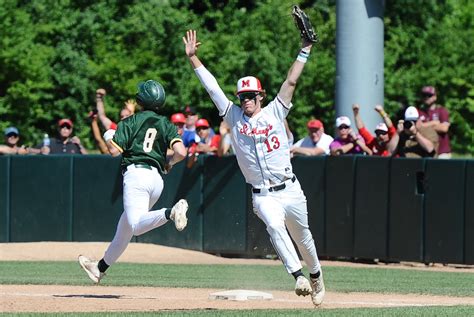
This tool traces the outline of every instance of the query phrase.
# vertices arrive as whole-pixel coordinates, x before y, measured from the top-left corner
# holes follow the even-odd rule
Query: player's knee
[[[282,230],[286,230],[284,226],[280,224],[274,223],[273,224],[269,224],[267,227],[267,231],[272,237],[277,238],[281,235]]]

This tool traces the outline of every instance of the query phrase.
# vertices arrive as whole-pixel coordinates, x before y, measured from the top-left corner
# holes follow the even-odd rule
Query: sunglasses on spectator
[[[198,132],[202,130],[206,130],[210,128],[207,127],[200,127],[196,128],[197,133]]]
[[[257,92],[246,92],[238,95],[238,97],[241,102],[247,100],[252,100],[256,99],[256,97],[260,94]]]
[[[348,129],[351,127],[344,125],[342,125],[338,127],[339,130]]]
[[[61,125],[60,128],[61,129],[65,128],[70,129],[72,129],[72,127],[68,125]]]
[[[424,93],[423,96],[425,98],[430,98],[435,94],[425,93]]]
[[[375,134],[378,136],[382,135],[386,135],[389,133],[386,131],[377,130],[376,132],[375,130]]]
[[[9,133],[5,136],[8,138],[13,137],[17,137],[19,136],[15,133]]]

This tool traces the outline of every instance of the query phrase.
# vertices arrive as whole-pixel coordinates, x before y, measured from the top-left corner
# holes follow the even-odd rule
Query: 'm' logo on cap
[[[242,88],[245,87],[250,87],[250,80],[243,80],[242,83]]]

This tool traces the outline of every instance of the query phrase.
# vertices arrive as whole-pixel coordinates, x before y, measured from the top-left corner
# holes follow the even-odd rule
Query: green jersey
[[[117,129],[112,141],[122,154],[122,168],[132,164],[145,164],[156,167],[162,174],[165,170],[165,162],[167,149],[172,147],[175,142],[182,142],[176,127],[167,118],[152,111],[144,111],[138,113],[123,120],[118,123]]]

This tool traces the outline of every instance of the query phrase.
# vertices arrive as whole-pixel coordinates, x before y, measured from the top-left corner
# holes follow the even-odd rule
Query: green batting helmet
[[[146,80],[148,81],[138,83],[138,91],[136,95],[136,99],[138,104],[142,106],[146,110],[157,111],[160,107],[164,105],[166,97],[164,89],[162,85],[156,81],[152,80]]]

